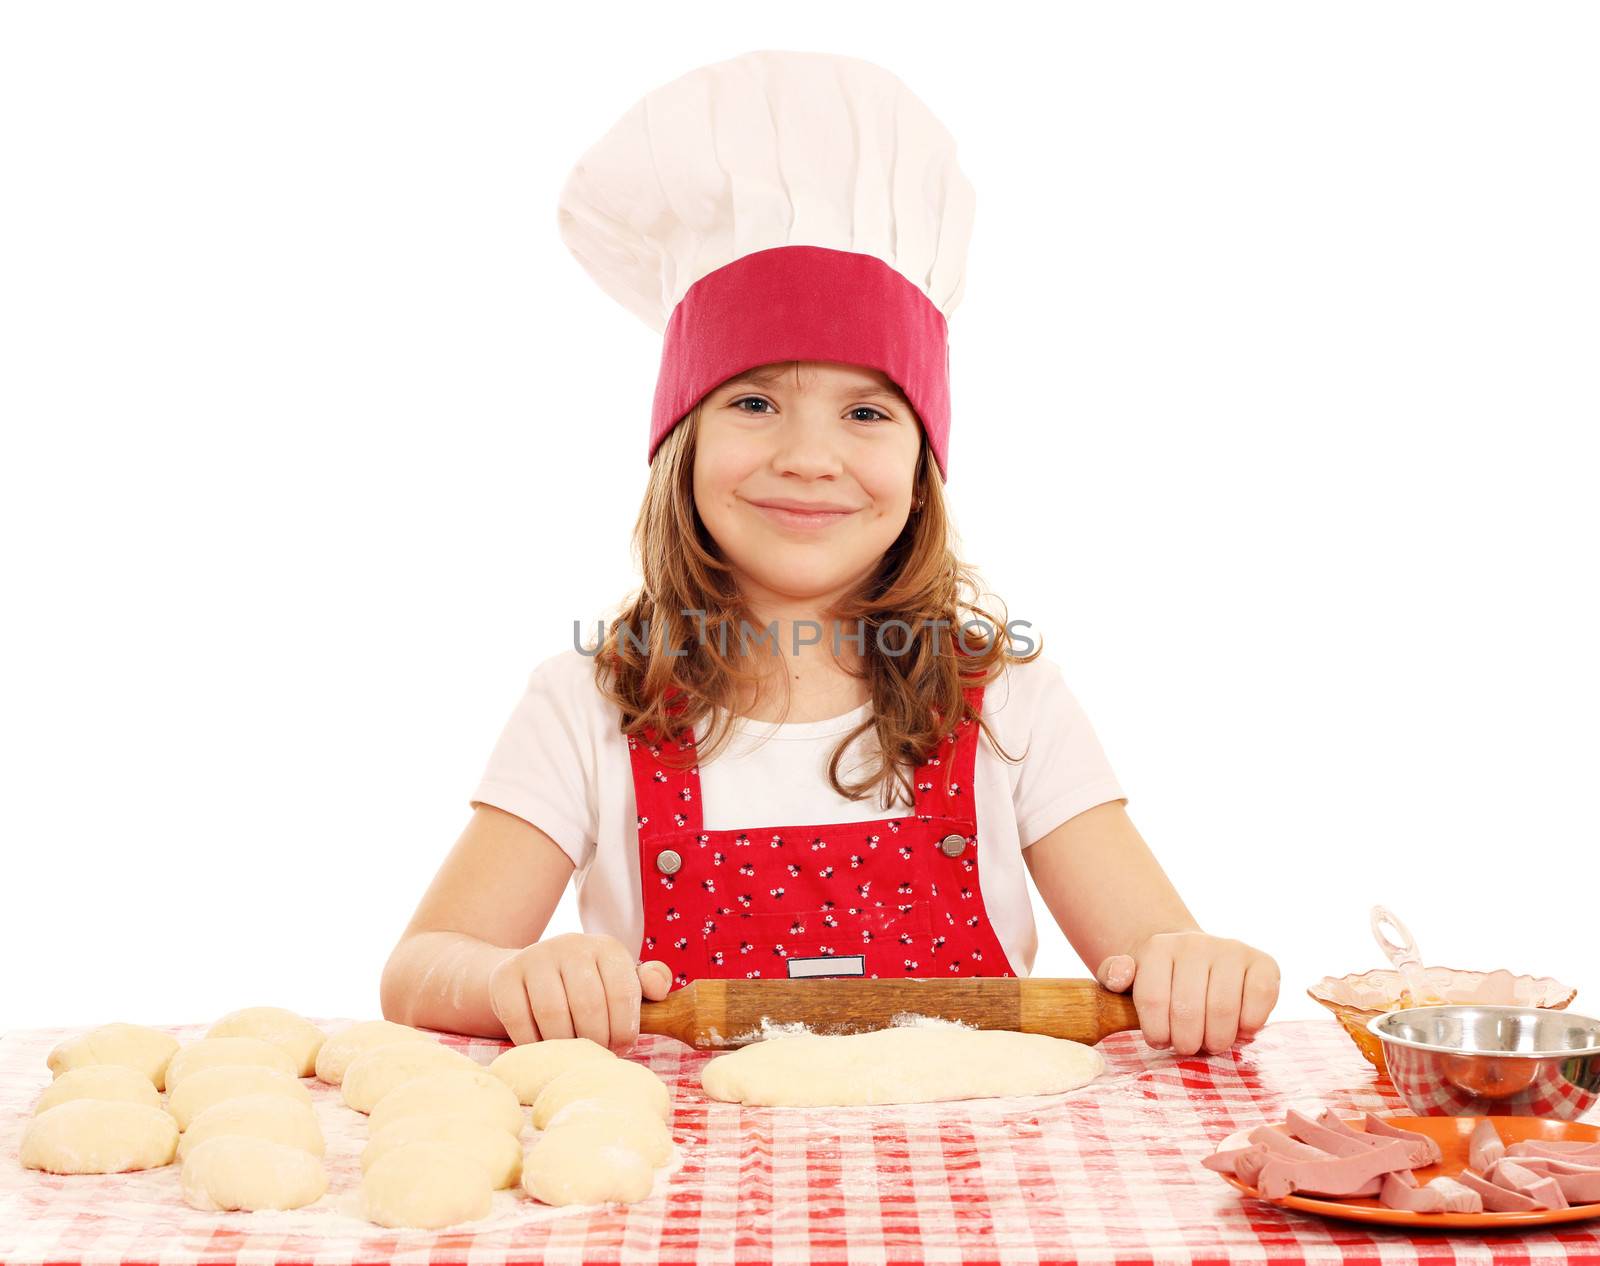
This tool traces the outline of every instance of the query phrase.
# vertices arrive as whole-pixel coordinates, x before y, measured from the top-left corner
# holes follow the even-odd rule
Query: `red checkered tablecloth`
[[[1198,1161],[1235,1129],[1282,1119],[1289,1105],[1348,1113],[1404,1109],[1332,1019],[1277,1022],[1223,1056],[1182,1058],[1148,1048],[1137,1033],[1119,1033],[1101,1043],[1108,1071],[1092,1085],[1058,1096],[848,1109],[754,1109],[706,1101],[699,1089],[699,1070],[710,1056],[667,1038],[645,1037],[633,1054],[673,1086],[679,1162],[647,1202],[566,1213],[546,1209],[517,1192],[501,1192],[488,1222],[447,1232],[389,1231],[352,1217],[365,1121],[340,1103],[337,1091],[311,1082],[328,1139],[332,1190],[317,1206],[284,1214],[204,1214],[181,1203],[176,1167],[134,1175],[62,1177],[22,1170],[16,1145],[38,1092],[49,1080],[43,1057],[69,1030],[17,1031],[0,1039],[0,1131],[8,1154],[0,1166],[0,1263],[5,1266],[210,1264],[353,1266],[384,1262],[500,1266],[505,1263],[987,1263],[1090,1262],[1118,1266],[1233,1263],[1600,1263],[1600,1222],[1482,1235],[1402,1232],[1325,1219],[1244,1198]],[[504,1044],[446,1036],[442,1038],[486,1064]],[[201,1036],[205,1026],[166,1026],[185,1043]],[[349,1021],[317,1021],[331,1033]]]

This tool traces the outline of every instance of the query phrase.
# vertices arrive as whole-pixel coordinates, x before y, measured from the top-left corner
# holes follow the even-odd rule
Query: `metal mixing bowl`
[[[1515,1115],[1575,1120],[1600,1100],[1600,1020],[1563,1011],[1531,1007],[1448,1004],[1396,1010],[1374,1017],[1366,1027],[1380,1041],[1391,1082],[1416,1115]]]

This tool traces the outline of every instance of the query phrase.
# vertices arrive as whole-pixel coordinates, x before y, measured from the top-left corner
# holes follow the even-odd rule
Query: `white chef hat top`
[[[948,418],[948,358],[945,320],[961,300],[976,195],[957,164],[953,136],[897,76],[867,61],[830,53],[760,50],[698,68],[646,94],[576,162],[559,196],[558,226],[565,244],[603,290],[665,337],[648,454],[709,389],[756,364],[792,359],[826,359],[878,367],[899,385],[917,410],[944,474]]]

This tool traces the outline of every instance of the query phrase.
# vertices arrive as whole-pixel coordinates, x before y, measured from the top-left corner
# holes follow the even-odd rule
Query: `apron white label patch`
[[[832,955],[816,957],[787,959],[788,977],[793,978],[828,976],[865,976],[865,955]]]

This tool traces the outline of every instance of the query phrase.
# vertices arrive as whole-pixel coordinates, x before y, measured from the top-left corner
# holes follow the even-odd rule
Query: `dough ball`
[[[315,1063],[315,1074],[318,1079],[335,1086],[341,1085],[349,1066],[358,1056],[375,1047],[401,1041],[437,1041],[416,1028],[385,1020],[377,1020],[358,1023],[327,1038],[318,1053]]]
[[[243,1009],[230,1013],[219,1020],[207,1031],[206,1037],[253,1037],[280,1047],[296,1062],[296,1077],[308,1077],[314,1074],[317,1057],[326,1038],[322,1030],[297,1013],[279,1007],[264,1006]]]
[[[175,1118],[181,1130],[187,1130],[195,1117],[215,1105],[227,1100],[262,1093],[275,1093],[308,1105],[312,1103],[310,1091],[298,1080],[279,1070],[260,1065],[217,1065],[189,1074],[168,1097],[167,1109]]]
[[[586,1063],[615,1061],[618,1057],[607,1048],[586,1038],[541,1040],[514,1047],[500,1054],[489,1066],[489,1071],[506,1082],[524,1105],[531,1105],[539,1093],[550,1080],[571,1068]]]
[[[639,1152],[654,1167],[664,1166],[671,1158],[673,1147],[672,1135],[661,1119],[636,1104],[612,1100],[580,1099],[570,1103],[555,1113],[546,1127],[546,1132],[576,1126],[606,1134],[610,1138]]]
[[[77,1067],[62,1073],[41,1095],[34,1109],[35,1116],[63,1102],[81,1098],[132,1102],[155,1108],[161,1108],[161,1098],[150,1078],[142,1072],[122,1064],[96,1064]]]
[[[368,1170],[360,1183],[367,1219],[382,1226],[436,1229],[485,1217],[490,1212],[493,1188],[487,1169],[473,1153],[453,1143],[420,1141],[393,1148]]]
[[[434,1041],[420,1042],[403,1041],[369,1049],[350,1063],[342,1081],[343,1099],[349,1106],[363,1113],[370,1113],[382,1098],[401,1085],[425,1073],[448,1068],[478,1069],[479,1065],[463,1054]]]
[[[182,1048],[173,1055],[166,1071],[166,1087],[169,1092],[175,1091],[185,1078],[203,1069],[223,1065],[259,1065],[272,1068],[294,1078],[298,1073],[293,1059],[280,1048],[262,1040],[248,1037],[205,1038]]]
[[[664,1121],[671,1120],[671,1097],[665,1083],[647,1067],[619,1057],[610,1064],[585,1064],[562,1073],[550,1081],[536,1097],[532,1110],[532,1124],[543,1130],[555,1113],[568,1104],[580,1099],[596,1098],[637,1103]]]
[[[403,1083],[381,1099],[371,1111],[368,1127],[375,1132],[404,1117],[441,1113],[487,1121],[515,1136],[520,1134],[524,1123],[523,1110],[514,1093],[505,1083],[468,1059],[470,1067],[441,1069],[429,1072]]]
[[[182,1163],[202,1143],[211,1138],[228,1135],[240,1135],[263,1139],[299,1148],[316,1157],[324,1155],[325,1143],[313,1109],[310,1105],[271,1092],[225,1100],[210,1107],[193,1119],[177,1145],[177,1158]]]
[[[465,1118],[440,1114],[408,1116],[395,1120],[374,1133],[362,1153],[361,1162],[363,1174],[391,1150],[416,1142],[441,1142],[459,1145],[484,1163],[488,1170],[492,1186],[497,1190],[514,1186],[520,1181],[523,1152],[518,1138],[492,1122],[470,1117]]]
[[[592,1204],[616,1201],[629,1203],[644,1199],[653,1187],[654,1171],[646,1158],[633,1148],[615,1141],[608,1133],[583,1124],[573,1124],[542,1134],[529,1149],[524,1159],[522,1185],[527,1194],[547,1205]]]
[[[183,1164],[180,1177],[183,1199],[192,1207],[208,1211],[232,1210],[293,1209],[314,1203],[326,1193],[329,1179],[322,1160],[299,1148],[261,1138],[236,1135],[217,1135],[194,1147]]]
[[[103,1174],[162,1167],[172,1162],[178,1140],[177,1122],[164,1110],[126,1101],[83,1098],[63,1102],[32,1118],[24,1131],[19,1150],[22,1167],[60,1174]]]
[[[105,1025],[58,1044],[47,1056],[48,1067],[55,1078],[74,1068],[98,1064],[118,1064],[132,1068],[148,1077],[157,1090],[166,1089],[164,1077],[170,1060],[181,1045],[175,1037],[158,1029],[118,1022]]]

